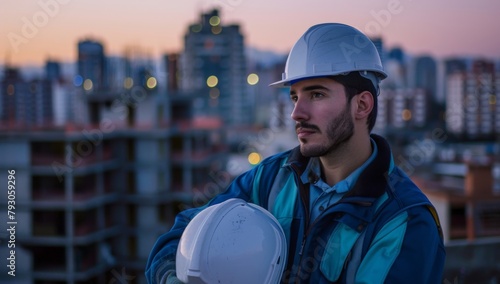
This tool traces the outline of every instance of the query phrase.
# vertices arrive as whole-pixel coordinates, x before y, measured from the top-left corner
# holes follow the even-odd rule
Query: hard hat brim
[[[317,78],[335,76],[344,74],[347,72],[340,72],[334,73],[330,72],[328,73],[320,74],[316,74],[313,76],[297,76],[290,78],[280,80],[270,84],[269,87],[282,88],[289,87],[293,84],[300,81],[308,79],[312,79]],[[374,73],[382,80],[386,78],[387,78],[387,74],[384,72],[380,70],[367,70],[365,71]],[[361,72],[366,70],[364,70],[357,70]]]

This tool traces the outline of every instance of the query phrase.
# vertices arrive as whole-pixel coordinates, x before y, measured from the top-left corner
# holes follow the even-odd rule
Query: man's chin
[[[315,147],[311,145],[308,145],[300,144],[300,150],[302,155],[306,157],[318,157],[324,154],[324,149],[323,149],[320,147]]]

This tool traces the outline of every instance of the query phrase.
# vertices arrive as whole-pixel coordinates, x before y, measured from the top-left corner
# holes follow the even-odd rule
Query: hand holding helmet
[[[233,198],[221,203],[206,208],[193,218],[185,230],[180,240],[176,257],[176,266],[177,278],[186,283],[236,283],[240,284],[271,283],[279,283],[286,261],[286,239],[280,224],[268,211],[257,205]]]

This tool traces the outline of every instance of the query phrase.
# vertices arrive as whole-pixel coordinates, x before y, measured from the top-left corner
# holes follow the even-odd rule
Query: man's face
[[[296,131],[300,145],[300,150],[304,156],[313,157],[317,157],[326,155],[336,150],[351,138],[354,132],[354,125],[350,105],[347,101],[344,86],[329,78],[314,78],[312,79],[306,79],[293,84],[290,90],[290,98],[294,104],[294,108],[291,117],[296,121]]]

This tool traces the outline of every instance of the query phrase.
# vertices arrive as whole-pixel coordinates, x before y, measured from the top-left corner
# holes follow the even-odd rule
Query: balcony
[[[31,180],[32,186],[32,200],[36,201],[39,200],[60,200],[64,199],[64,180],[59,181],[55,176],[50,177],[46,176],[41,176],[33,175]]]
[[[66,232],[65,219],[64,211],[60,210],[46,211],[42,211],[34,210],[32,212],[33,224],[32,231],[34,236],[52,236],[59,237],[64,236]]]
[[[98,178],[99,174],[92,174],[81,176],[75,176],[72,180],[73,187],[71,200],[73,201],[71,204],[72,208],[83,210],[103,204],[117,199],[116,190],[113,189],[116,183],[117,177],[112,175],[110,171],[104,174],[104,185],[101,193],[98,189]],[[34,175],[32,177],[31,206],[34,208],[44,209],[65,208],[69,206],[67,202],[67,185],[64,179],[59,181],[57,177],[53,176]]]
[[[55,163],[64,164],[65,164],[65,160],[64,156],[59,155],[47,154],[38,153],[36,154],[32,154],[31,159],[32,165],[35,166],[49,166]]]
[[[67,255],[65,247],[38,247],[33,249],[33,278],[37,281],[34,283],[58,283],[58,281],[65,284],[68,279],[67,262]],[[74,273],[71,273],[71,279],[74,281],[88,281],[85,283],[93,283],[92,279],[99,275],[101,275],[112,266],[104,262],[98,262],[98,251],[96,245],[83,246],[78,246],[74,247],[72,255],[73,255]],[[50,261],[47,261],[49,256]]]
[[[203,164],[210,161],[214,159],[220,155],[226,153],[228,150],[226,146],[220,145],[218,146],[214,146],[203,149],[194,149],[190,152],[186,154],[181,150],[172,150],[171,155],[171,159],[173,163],[180,164]]]
[[[90,234],[94,232],[98,229],[97,211],[94,209],[95,210],[79,211],[74,212],[74,235],[77,236],[82,236]]]
[[[64,142],[44,143],[32,143],[31,162],[33,166],[52,166],[55,164],[66,165],[66,160],[68,157],[72,164],[66,166],[76,167],[92,165],[102,162],[109,161],[114,159],[113,150],[111,143],[103,143],[101,155],[96,147],[101,147],[101,145],[95,145],[89,141],[83,140],[78,142],[72,143],[71,147],[65,147]]]
[[[55,280],[64,280],[66,269],[66,257],[65,248],[61,246],[37,247],[32,249],[33,255],[33,271],[41,273],[49,273],[53,274],[52,278]],[[48,256],[50,256],[50,261],[48,261]],[[61,279],[57,279],[59,274]]]

